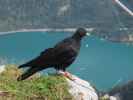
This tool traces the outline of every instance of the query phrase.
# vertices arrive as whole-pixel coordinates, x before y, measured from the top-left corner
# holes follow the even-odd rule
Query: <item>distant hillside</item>
[[[101,32],[115,31],[120,27],[122,27],[120,20],[127,28],[132,28],[133,24],[133,18],[132,18],[114,3],[113,0],[100,0],[102,1],[94,0],[64,0],[15,0],[0,0],[0,31],[7,31],[14,30],[23,29],[50,28],[60,28],[79,27],[81,26],[86,27],[94,27],[99,28]],[[133,4],[133,0],[127,0],[126,4],[128,4],[131,8],[133,7],[129,4]]]

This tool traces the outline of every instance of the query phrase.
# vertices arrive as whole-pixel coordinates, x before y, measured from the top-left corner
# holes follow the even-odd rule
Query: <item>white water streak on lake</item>
[[[24,29],[11,31],[4,32],[0,32],[0,35],[4,35],[17,33],[22,32],[72,32],[76,31],[77,28],[71,28],[57,29],[51,28],[47,28],[45,29]],[[88,32],[92,32],[94,29],[95,28],[85,28]]]

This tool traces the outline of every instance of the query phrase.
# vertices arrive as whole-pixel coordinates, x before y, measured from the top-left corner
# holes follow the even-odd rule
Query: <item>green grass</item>
[[[0,75],[0,91],[4,91],[8,92],[4,95],[0,95],[0,100],[73,100],[71,95],[70,95],[68,91],[69,87],[64,77],[63,76],[55,75],[43,76],[35,75],[28,79],[23,81],[18,81],[16,80],[17,78],[22,72],[20,70],[19,71],[15,65],[7,65],[6,70],[2,73]]]

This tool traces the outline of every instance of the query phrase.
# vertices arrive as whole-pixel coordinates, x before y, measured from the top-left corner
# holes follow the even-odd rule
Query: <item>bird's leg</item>
[[[64,76],[73,81],[75,80],[72,75],[72,74],[66,71],[64,72]]]
[[[57,69],[55,73],[58,75],[60,75],[59,69],[58,71]]]
[[[65,71],[66,72],[59,70],[58,73],[60,74],[73,81],[75,80],[71,74],[69,72]]]

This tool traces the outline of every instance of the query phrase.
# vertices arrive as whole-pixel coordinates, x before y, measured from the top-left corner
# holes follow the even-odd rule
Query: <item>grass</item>
[[[104,97],[100,97],[99,100],[111,100],[108,98]]]
[[[18,81],[16,80],[18,76],[22,73],[15,65],[7,65],[6,70],[0,74],[0,91],[2,91],[6,92],[5,94],[1,94],[0,96],[0,100],[73,100],[72,96],[69,94],[68,90],[69,88],[65,79],[63,76],[56,75],[42,76],[35,75],[30,78],[27,80],[22,81]]]

